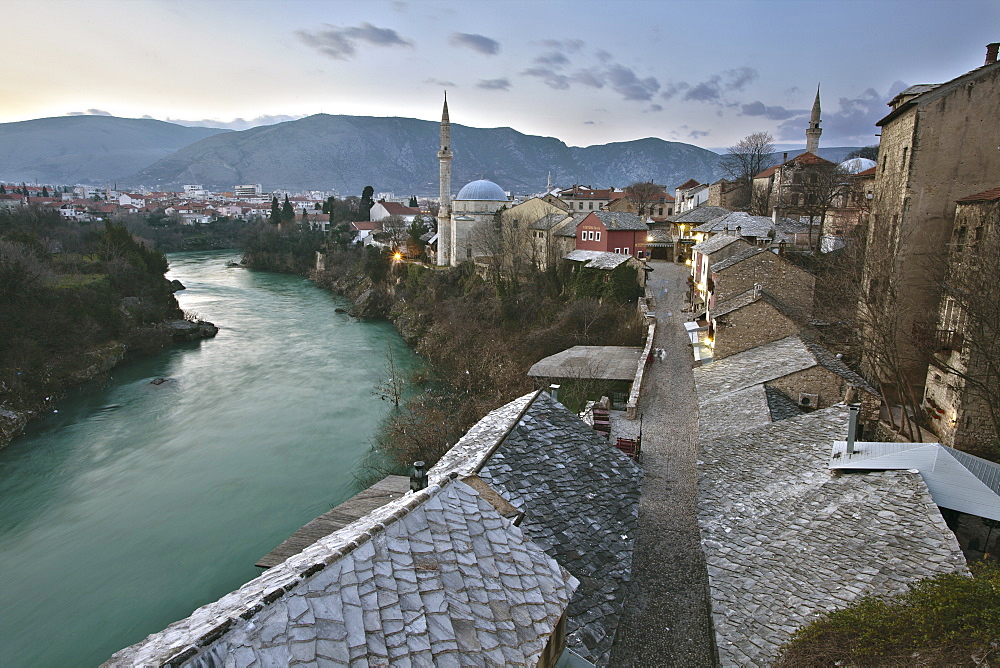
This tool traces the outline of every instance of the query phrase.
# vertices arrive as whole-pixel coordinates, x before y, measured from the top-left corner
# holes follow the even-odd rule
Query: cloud
[[[604,83],[597,74],[588,70],[580,70],[569,77],[573,82],[595,88],[603,88]]]
[[[388,47],[398,46],[403,47],[413,47],[413,42],[402,37],[394,30],[386,28],[379,28],[363,21],[359,26],[351,27],[342,27],[325,24],[325,28],[314,31],[299,30],[295,33],[303,43],[335,59],[342,60],[349,60],[356,55],[358,43],[363,42],[373,46]]]
[[[586,120],[588,121],[584,121],[583,124],[588,125],[595,125],[596,123],[595,121],[591,120]]]
[[[520,73],[521,75],[535,77],[541,79],[548,87],[559,90],[564,90],[570,87],[570,79],[566,76],[553,71],[553,70],[542,67],[533,67],[525,70]]]
[[[76,111],[68,112],[65,114],[71,116],[88,115],[113,116],[112,114],[106,110],[96,109],[91,108],[85,111]]]
[[[739,114],[745,116],[761,116],[770,120],[785,120],[806,113],[808,110],[800,109],[790,109],[780,106],[768,106],[760,101],[755,101],[748,104],[741,104]]]
[[[756,69],[746,66],[726,70],[717,74],[712,75],[703,81],[694,83],[683,81],[666,83],[660,96],[667,101],[682,94],[682,101],[704,102],[728,106],[735,106],[733,102],[729,101],[729,94],[743,90],[751,83],[760,77]]]
[[[659,112],[663,110],[663,109],[662,105],[653,103],[655,104],[650,105],[649,111],[654,112]]]
[[[499,79],[481,80],[475,85],[479,88],[489,90],[508,90],[512,87],[510,81],[506,78],[497,78]]]
[[[693,130],[688,133],[688,137],[692,139],[697,139],[701,137],[708,136],[710,133],[709,129],[705,131],[699,130]]]
[[[229,121],[223,121],[219,119],[186,120],[167,117],[166,121],[190,127],[203,127],[222,128],[236,130],[243,130],[255,127],[275,124],[283,122],[301,119],[306,115],[264,115],[251,119],[236,118]]]
[[[548,39],[539,41],[538,43],[547,48],[572,52],[578,52],[585,44],[584,40],[578,39],[568,39],[564,40]]]
[[[888,113],[887,102],[908,86],[903,81],[895,81],[884,94],[880,94],[872,88],[867,88],[854,98],[843,97],[839,98],[835,107],[828,105],[822,115],[823,143],[827,145],[869,145],[877,142],[874,138],[876,121]],[[803,109],[797,116],[790,117],[779,126],[776,133],[777,139],[790,140],[800,140],[804,138],[804,131],[808,123],[810,112]]]
[[[455,83],[450,81],[431,78],[423,80],[423,83],[440,87],[458,87]]]
[[[655,77],[639,78],[631,68],[615,63],[604,72],[606,83],[626,100],[649,101],[661,86]]]
[[[570,62],[566,55],[557,51],[552,51],[534,58],[534,63],[556,67],[562,67]]]
[[[461,33],[453,33],[448,41],[454,46],[465,47],[485,55],[496,55],[500,50],[500,43],[497,41],[479,34]]]
[[[399,1],[395,1],[390,5],[394,11],[401,12],[405,12],[408,8],[408,4],[405,2]]]

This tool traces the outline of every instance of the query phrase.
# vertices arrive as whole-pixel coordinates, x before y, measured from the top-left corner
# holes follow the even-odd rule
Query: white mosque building
[[[453,200],[450,195],[450,182],[452,153],[450,143],[450,120],[445,96],[441,125],[441,145],[438,155],[440,166],[440,207],[438,217],[438,250],[437,265],[442,266],[455,266],[462,261],[470,261],[475,257],[474,230],[483,223],[492,223],[495,212],[511,203],[504,190],[494,182],[482,179],[465,184]]]

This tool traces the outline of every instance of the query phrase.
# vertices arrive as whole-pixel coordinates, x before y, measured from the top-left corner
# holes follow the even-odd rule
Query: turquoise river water
[[[390,406],[370,393],[385,375],[386,350],[391,346],[398,366],[408,368],[418,362],[388,323],[357,321],[333,310],[345,303],[300,277],[225,267],[233,251],[169,254],[171,273],[189,288],[177,294],[182,307],[222,327],[217,338],[183,345],[116,367],[109,382],[83,388],[57,405],[58,412],[35,423],[0,456],[0,666],[96,666],[117,651],[233,590],[259,573],[252,564],[302,525],[355,493],[355,476],[369,447],[369,438]],[[149,381],[162,377],[170,380],[156,386]]]

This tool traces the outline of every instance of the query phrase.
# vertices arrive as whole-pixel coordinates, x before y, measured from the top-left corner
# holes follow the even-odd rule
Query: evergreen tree
[[[412,208],[415,208],[419,206],[418,203],[417,199],[415,195],[411,195],[411,197],[409,201],[408,206]]]
[[[271,223],[276,225],[280,223],[281,219],[281,209],[280,211],[278,200],[276,196],[272,196],[271,210],[269,220]]]
[[[0,195],[7,194],[6,191],[6,190],[3,184],[0,184]]]
[[[290,202],[287,194],[286,193],[284,202],[282,206],[281,215],[281,221],[294,221],[295,217],[294,209]]]
[[[359,207],[358,218],[359,221],[370,221],[370,211],[374,204],[373,198],[374,190],[372,186],[366,186],[364,187]]]
[[[43,186],[41,196],[44,197],[48,197],[49,195],[48,191],[46,186]]]

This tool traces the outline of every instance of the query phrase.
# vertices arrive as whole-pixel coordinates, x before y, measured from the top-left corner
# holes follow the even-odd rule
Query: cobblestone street
[[[640,524],[633,564],[633,578],[630,584],[610,663],[614,666],[710,666],[714,664],[713,638],[709,612],[707,573],[696,516],[697,474],[697,406],[692,373],[692,356],[683,324],[688,314],[681,312],[688,273],[686,266],[654,260],[646,291],[654,299],[658,325],[653,345],[666,350],[665,360],[655,360],[646,378],[639,406],[643,421],[642,463],[645,471],[640,508]]]

